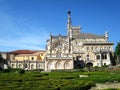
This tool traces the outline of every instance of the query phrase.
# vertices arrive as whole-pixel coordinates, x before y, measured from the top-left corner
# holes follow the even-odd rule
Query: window
[[[14,64],[12,64],[12,68],[14,68]]]
[[[102,59],[107,59],[107,55],[106,54],[102,54]]]
[[[19,64],[19,68],[22,68],[21,65],[22,64]]]
[[[111,50],[111,47],[109,47],[109,50]]]
[[[104,59],[104,54],[100,55],[102,56],[102,59]]]
[[[41,65],[39,63],[38,68],[39,69],[41,69]]]
[[[87,50],[89,50],[89,47],[87,47]]]
[[[98,55],[96,57],[98,61],[100,59],[100,55]]]
[[[81,60],[81,56],[77,56],[77,58],[76,56],[77,60]]]
[[[28,66],[25,62],[24,67],[25,68],[29,67]]]
[[[65,62],[65,69],[69,69],[70,65],[68,61],[66,64]]]
[[[105,59],[107,59],[107,55],[105,54],[104,58],[105,56]]]
[[[34,65],[32,63],[31,68],[32,69],[34,69]]]
[[[91,51],[93,51],[93,47],[91,47]]]
[[[32,57],[31,60],[34,60],[34,57]]]
[[[88,56],[90,55],[87,55],[87,59],[88,61],[90,57]]]
[[[104,63],[104,66],[106,66],[106,63]]]
[[[61,56],[61,52],[59,50],[56,55],[56,57],[60,58]]]
[[[61,46],[61,44],[62,43],[58,42],[54,45],[54,49],[55,48],[59,46]]]
[[[73,35],[73,30],[72,33]]]

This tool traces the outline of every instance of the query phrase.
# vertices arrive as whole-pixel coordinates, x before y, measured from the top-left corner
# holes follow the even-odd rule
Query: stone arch
[[[22,65],[21,64],[17,65],[20,67],[18,68],[22,68]]]
[[[85,62],[82,60],[80,60],[76,61],[78,60],[74,61],[74,68],[78,69],[79,68],[83,68],[85,66]]]
[[[31,69],[34,69],[34,65],[32,63],[31,65]]]
[[[71,66],[71,62],[70,61],[66,61],[64,64],[64,69],[72,69],[70,68]]]
[[[38,65],[38,69],[41,69],[41,65],[39,63]]]
[[[24,65],[24,68],[28,68],[28,66],[26,62]]]
[[[55,66],[53,62],[51,61],[52,62],[48,62],[47,67],[48,70],[50,70],[54,69]]]
[[[16,65],[12,64],[12,68],[15,68],[15,66]]]
[[[89,67],[93,66],[93,63],[89,62],[87,64],[88,68]]]
[[[63,66],[61,61],[57,61],[59,62],[56,62],[56,69],[63,69]]]

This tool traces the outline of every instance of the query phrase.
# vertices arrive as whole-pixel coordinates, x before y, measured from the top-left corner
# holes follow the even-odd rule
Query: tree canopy
[[[120,63],[120,42],[118,42],[116,47],[115,50],[115,54],[117,57],[118,63]]]

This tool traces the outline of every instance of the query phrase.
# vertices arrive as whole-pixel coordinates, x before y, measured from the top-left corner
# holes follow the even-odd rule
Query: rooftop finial
[[[71,24],[71,14],[70,16],[71,13],[69,9],[68,14],[68,23]]]
[[[70,14],[71,13],[69,9],[68,14]]]

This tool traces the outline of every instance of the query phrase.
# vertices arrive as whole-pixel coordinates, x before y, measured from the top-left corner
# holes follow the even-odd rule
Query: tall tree
[[[120,64],[120,42],[118,42],[116,47],[115,50],[115,54],[117,57],[117,63]]]
[[[2,63],[3,59],[1,53],[0,54],[0,63]]]

